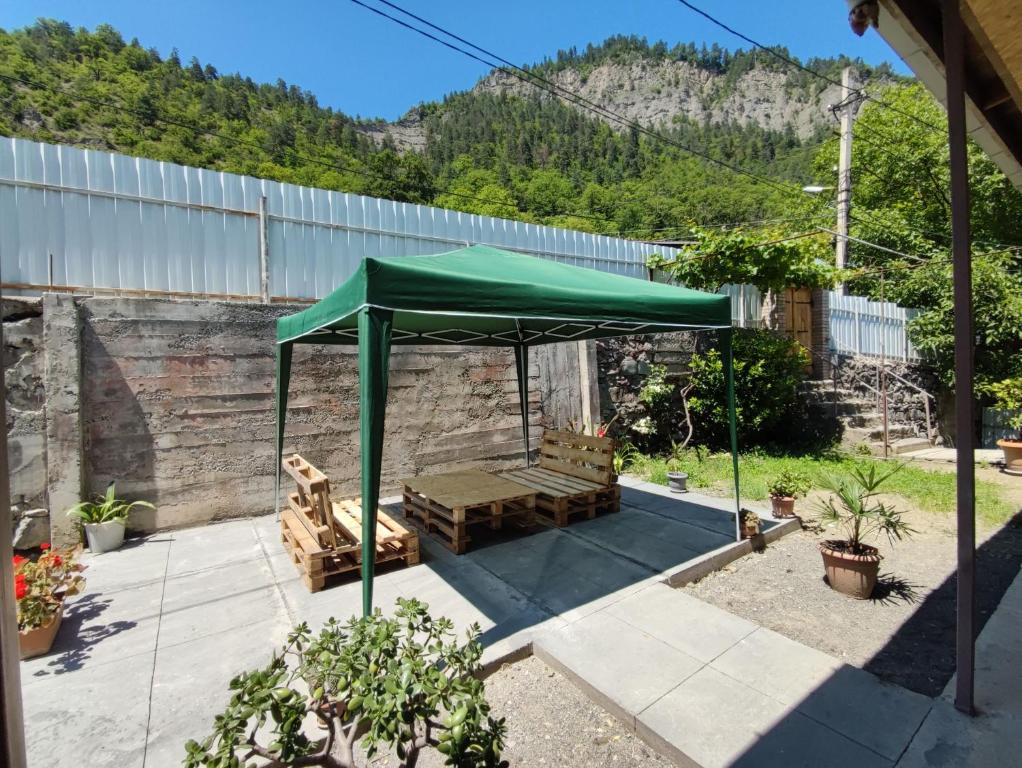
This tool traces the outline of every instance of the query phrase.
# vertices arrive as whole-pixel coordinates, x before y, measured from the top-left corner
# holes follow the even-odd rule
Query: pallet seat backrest
[[[613,439],[579,434],[570,431],[545,429],[540,449],[539,467],[555,472],[608,486],[613,485],[613,460],[615,445]]]
[[[282,468],[296,481],[297,493],[289,495],[289,502],[297,507],[294,511],[304,517],[303,510],[308,510],[313,522],[317,525],[320,533],[325,533],[326,541],[320,540],[322,544],[337,545],[330,495],[329,481],[326,476],[298,454],[282,460]]]

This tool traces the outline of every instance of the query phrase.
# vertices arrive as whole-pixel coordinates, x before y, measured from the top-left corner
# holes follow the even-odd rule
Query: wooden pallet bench
[[[325,475],[297,454],[283,460],[282,467],[296,481],[297,492],[288,495],[288,505],[281,515],[281,537],[287,552],[310,592],[321,590],[330,576],[360,572],[362,561],[362,510],[359,500],[330,501],[329,481]],[[379,564],[400,559],[408,566],[419,562],[418,534],[409,530],[379,509],[377,513],[375,562]]]
[[[493,529],[501,529],[506,520],[527,529],[534,525],[536,494],[529,488],[478,470],[468,470],[437,475],[422,476],[404,479],[403,508],[405,517],[412,520],[458,555],[464,553],[471,540],[470,527],[483,525]]]
[[[536,511],[560,528],[582,517],[590,519],[599,514],[619,511],[621,491],[613,471],[614,442],[611,438],[588,436],[560,430],[545,430],[539,451],[538,466],[501,472],[497,475],[530,488],[536,492]]]

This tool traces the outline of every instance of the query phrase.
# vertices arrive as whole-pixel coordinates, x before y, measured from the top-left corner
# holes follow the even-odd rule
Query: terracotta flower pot
[[[53,645],[61,624],[63,612],[63,604],[48,624],[40,627],[19,632],[19,644],[20,658],[24,660],[48,653]]]
[[[795,498],[786,496],[771,496],[773,517],[778,518],[790,518],[795,517],[794,510]]]
[[[996,444],[1003,450],[1005,462],[1005,470],[1010,472],[1022,474],[1022,441],[1017,440],[999,439]]]
[[[876,548],[866,545],[862,546],[863,554],[855,554],[848,551],[846,542],[837,540],[821,541],[820,548],[823,559],[827,580],[833,590],[857,599],[869,599],[876,585],[881,556]]]

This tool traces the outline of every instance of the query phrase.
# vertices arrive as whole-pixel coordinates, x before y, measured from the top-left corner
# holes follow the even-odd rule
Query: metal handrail
[[[926,438],[932,446],[935,442],[935,432],[932,422],[930,400],[936,401],[936,397],[919,386],[888,369],[888,367],[866,357],[860,356],[864,360],[883,372],[885,376],[890,376],[924,396],[922,399],[926,424]],[[836,370],[840,365],[838,361],[840,355],[833,353],[826,356],[820,354],[811,349],[806,348],[810,355],[826,361]],[[867,383],[856,374],[852,374],[853,380],[877,395],[877,412],[881,411],[879,400],[883,397],[883,393],[876,388]],[[885,424],[885,435],[886,431],[887,414],[883,413]],[[835,391],[837,380],[834,375]]]

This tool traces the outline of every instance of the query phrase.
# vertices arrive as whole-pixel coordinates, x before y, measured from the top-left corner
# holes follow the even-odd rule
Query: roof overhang
[[[1022,190],[1022,4],[1011,0],[961,0],[961,11],[967,30],[965,49],[967,121],[969,135],[1001,169],[1016,187]],[[943,104],[945,99],[945,83],[942,26],[940,4],[937,0],[880,0],[876,31],[890,44],[920,81]],[[856,0],[849,0],[848,5],[860,5]]]

